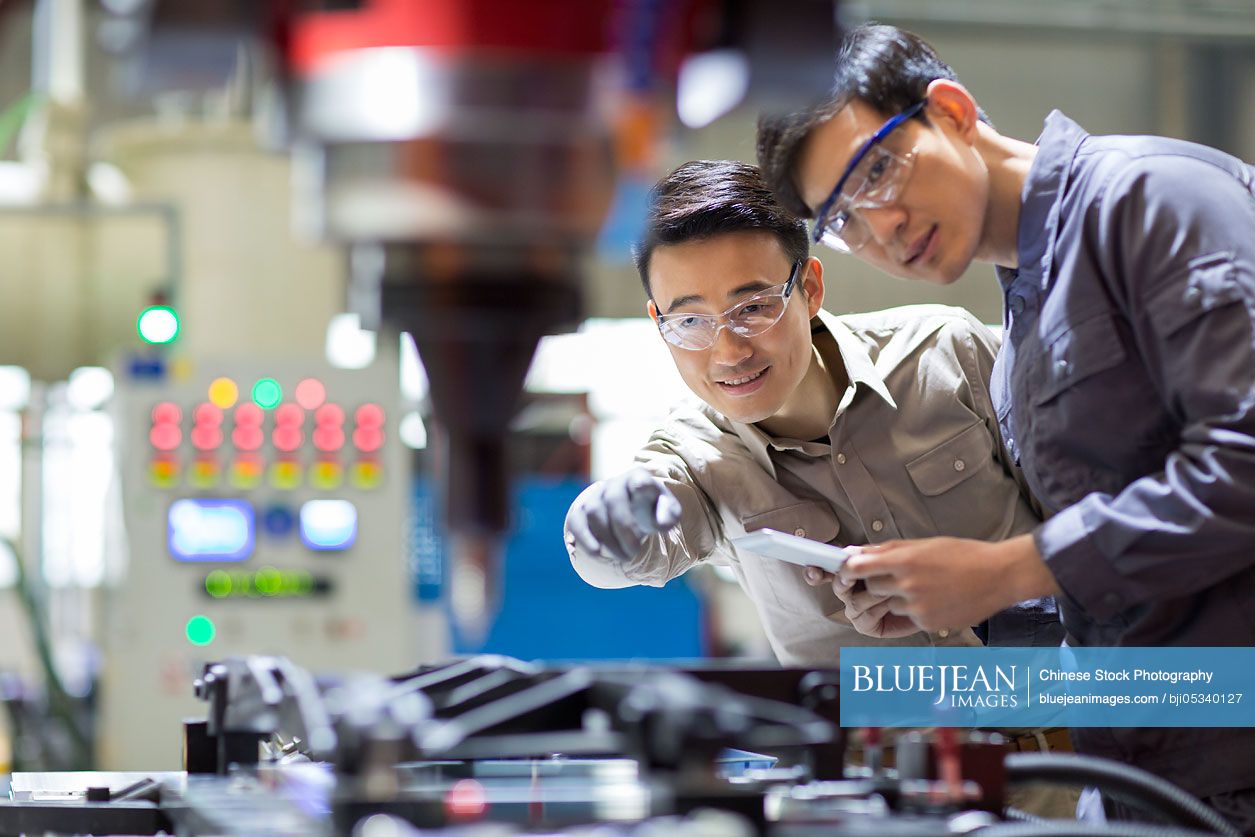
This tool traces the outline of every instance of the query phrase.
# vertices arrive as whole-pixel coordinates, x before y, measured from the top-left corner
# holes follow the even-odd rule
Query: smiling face
[[[955,97],[967,94],[959,88],[934,82],[924,112],[929,122],[911,118],[889,133],[881,144],[896,155],[913,157],[896,200],[885,206],[857,208],[872,236],[854,255],[894,276],[948,284],[959,278],[977,255],[984,235],[989,199],[989,177],[983,161],[976,151],[975,102],[967,112]],[[884,115],[856,98],[814,129],[802,148],[794,174],[800,195],[812,212],[824,203],[855,153],[893,114]]]
[[[822,305],[823,289],[818,263],[811,259],[803,264],[780,321],[756,337],[740,337],[727,328],[720,329],[713,347],[700,350],[688,350],[666,343],[683,379],[698,397],[728,418],[747,423],[761,421],[779,413],[789,404],[812,362],[813,352],[809,322]],[[775,234],[750,230],[656,247],[648,265],[653,298],[649,306],[651,316],[680,313],[717,315],[759,292],[787,281],[792,265]]]

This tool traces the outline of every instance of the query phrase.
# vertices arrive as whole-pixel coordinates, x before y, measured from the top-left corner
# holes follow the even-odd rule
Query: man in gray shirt
[[[682,377],[699,400],[677,408],[638,454],[636,469],[591,486],[572,504],[565,537],[574,568],[589,584],[609,588],[640,584],[661,586],[701,561],[728,565],[754,603],[776,656],[786,664],[835,665],[842,646],[877,644],[979,645],[966,621],[871,640],[854,629],[831,585],[791,564],[734,549],[731,539],[765,527],[840,546],[943,534],[996,541],[1031,531],[1040,522],[1002,446],[987,386],[997,339],[965,310],[927,305],[837,318],[824,311],[823,265],[810,255],[805,224],[780,208],[752,166],[733,162],[694,162],[681,167],[659,183],[637,263],[655,320]],[[1060,635],[1052,602],[1034,602],[990,620],[988,638],[994,645],[1056,644]]]
[[[765,178],[790,210],[815,219],[816,235],[894,275],[941,283],[954,282],[974,260],[995,263],[1005,299],[1005,337],[991,383],[1002,434],[1049,518],[1031,533],[997,543],[936,539],[880,545],[850,561],[834,588],[852,614],[878,608],[884,633],[978,619],[1027,596],[1057,594],[1070,644],[1210,646],[1255,645],[1255,170],[1235,158],[1202,146],[1156,137],[1092,137],[1060,113],[1051,113],[1035,146],[999,134],[932,48],[909,32],[869,25],[850,32],[839,58],[832,98],[820,108],[760,122],[759,155]],[[1202,796],[1249,832],[1255,823],[1255,728],[1236,730],[1112,729],[1073,731],[1080,750],[1133,762]]]

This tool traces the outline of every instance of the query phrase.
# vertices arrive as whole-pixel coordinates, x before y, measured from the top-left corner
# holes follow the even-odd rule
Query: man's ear
[[[651,319],[657,324],[658,319],[658,312],[656,304],[651,298],[647,303],[647,311]]]
[[[962,84],[948,79],[934,79],[927,88],[927,103],[925,111],[930,121],[940,124],[947,124],[953,127],[961,137],[970,143],[976,142],[979,111],[975,100]]]
[[[817,258],[812,256],[808,258],[800,270],[803,271],[802,286],[805,291],[809,317],[814,318],[822,306],[825,293],[825,288],[823,278],[823,263]]]

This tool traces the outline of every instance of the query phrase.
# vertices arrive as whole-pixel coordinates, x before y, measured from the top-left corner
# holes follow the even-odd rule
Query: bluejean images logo
[[[1087,727],[1138,726],[1255,727],[1255,646],[1208,648],[1069,648],[890,648],[862,647],[841,650],[841,723],[845,726],[1054,726]]]
[[[956,708],[1015,708],[1019,706],[1019,697],[1016,693],[1016,666],[923,664],[915,665],[855,665],[851,666],[853,673],[853,691],[882,693],[905,692],[935,695],[932,705]]]

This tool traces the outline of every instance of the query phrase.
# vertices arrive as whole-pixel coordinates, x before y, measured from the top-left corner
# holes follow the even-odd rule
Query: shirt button
[[[794,530],[794,535],[797,537],[802,538],[806,536],[806,531],[802,528],[798,528]]]
[[[940,638],[947,638],[950,634],[950,629],[939,629],[937,633]]]
[[[884,526],[883,522],[878,519],[873,521],[871,527],[874,532],[879,532],[883,530]]]
[[[846,456],[842,453],[838,453],[836,457],[837,462],[842,465],[846,463]]]
[[[1055,364],[1056,370],[1061,374],[1067,374],[1070,368],[1070,362],[1066,359],[1059,359]]]
[[[960,472],[964,470],[966,466],[964,460],[960,459],[956,459],[953,465],[954,470]]]

